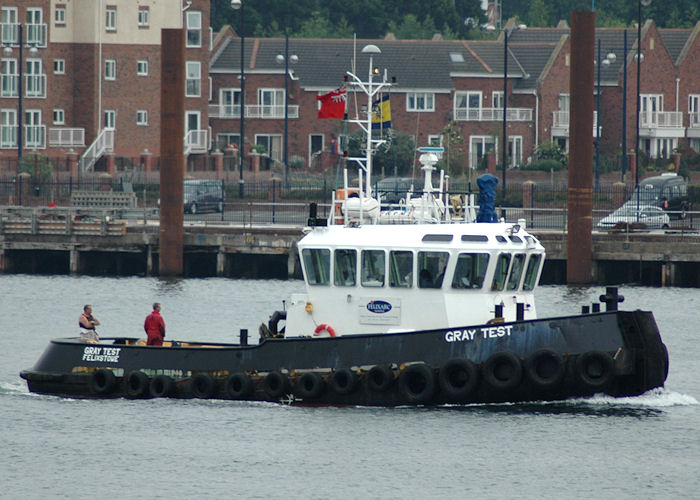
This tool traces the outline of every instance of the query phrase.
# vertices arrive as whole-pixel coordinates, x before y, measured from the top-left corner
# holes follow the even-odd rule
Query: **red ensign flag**
[[[344,86],[323,95],[317,96],[317,100],[321,101],[321,106],[317,116],[319,118],[343,118],[345,113],[347,92]]]

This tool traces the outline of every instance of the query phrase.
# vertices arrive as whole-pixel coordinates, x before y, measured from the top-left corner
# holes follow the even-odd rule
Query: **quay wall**
[[[159,231],[157,224],[131,224],[120,234],[105,233],[97,235],[72,234],[10,234],[0,231],[0,272],[11,273],[112,275],[158,275]],[[186,226],[184,233],[184,276],[189,277],[205,277],[216,276],[240,278],[279,279],[301,278],[296,242],[303,236],[302,227],[291,225],[227,225],[211,226]],[[654,286],[677,286],[700,287],[700,235],[692,233],[611,233],[593,232],[593,278],[595,285],[633,283]],[[532,231],[547,249],[547,258],[541,280],[542,284],[561,284],[566,282],[567,236],[565,231]]]

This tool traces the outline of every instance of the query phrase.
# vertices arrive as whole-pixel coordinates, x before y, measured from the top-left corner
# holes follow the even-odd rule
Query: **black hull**
[[[256,346],[225,344],[192,344],[168,347],[137,346],[130,339],[108,339],[99,344],[86,344],[73,339],[53,339],[34,367],[21,373],[31,392],[80,397],[196,397],[290,402],[301,404],[392,406],[410,404],[478,403],[553,400],[604,393],[614,396],[633,396],[663,385],[668,372],[668,355],[651,312],[611,312],[412,333],[314,338],[268,339]]]

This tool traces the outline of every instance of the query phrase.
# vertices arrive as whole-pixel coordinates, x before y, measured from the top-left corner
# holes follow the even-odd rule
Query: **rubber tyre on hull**
[[[489,386],[498,391],[505,391],[513,389],[519,385],[522,379],[522,364],[520,360],[514,353],[503,351],[492,354],[483,365],[483,378]]]
[[[468,359],[456,358],[445,363],[440,369],[438,379],[440,389],[447,399],[454,402],[458,402],[465,401],[474,390],[478,383],[478,368],[475,363]]]
[[[227,379],[226,388],[227,394],[233,399],[238,400],[242,400],[248,397],[252,393],[253,387],[251,378],[246,373],[234,373]]]
[[[578,356],[575,365],[575,371],[577,379],[586,389],[595,391],[603,389],[612,379],[614,375],[614,361],[609,353],[604,351],[588,351]]]
[[[331,382],[332,390],[337,394],[344,395],[350,394],[356,390],[358,379],[356,373],[349,369],[340,369],[334,372]]]
[[[94,394],[101,395],[106,395],[111,394],[116,386],[116,378],[112,370],[100,369],[94,372],[91,376],[89,384],[90,385],[90,389]]]
[[[272,371],[266,377],[263,386],[264,391],[269,398],[276,399],[287,393],[289,386],[289,382],[287,376],[277,371]]]
[[[214,379],[211,375],[204,373],[200,373],[191,378],[191,392],[195,398],[204,399],[209,399],[214,395],[216,388],[216,383]]]
[[[553,390],[558,388],[561,384],[565,375],[566,363],[562,355],[557,352],[550,349],[541,349],[534,352],[527,360],[525,364],[525,371],[528,378],[537,389],[544,390]]]
[[[149,393],[149,388],[150,382],[148,377],[145,373],[135,370],[128,373],[125,380],[125,395],[129,398],[141,398],[147,396]]]
[[[149,390],[152,397],[156,398],[165,397],[169,397],[174,394],[176,389],[174,380],[170,377],[165,375],[158,375],[152,379],[150,383]]]
[[[407,366],[400,374],[398,381],[399,387],[399,391],[406,401],[413,404],[425,404],[430,402],[433,398],[435,394],[435,377],[434,370],[428,365],[424,363],[418,363]]]
[[[393,371],[388,365],[376,365],[371,368],[367,375],[367,384],[369,389],[374,392],[386,392],[392,385],[395,379]]]
[[[295,393],[303,399],[316,399],[321,395],[324,389],[325,383],[322,377],[318,373],[312,372],[307,372],[300,377],[295,385]]]

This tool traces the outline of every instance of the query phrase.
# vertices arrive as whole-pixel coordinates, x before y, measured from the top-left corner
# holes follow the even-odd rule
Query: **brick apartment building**
[[[240,145],[241,81],[241,40],[229,26],[215,34],[210,31],[210,0],[37,0],[29,6],[17,0],[0,0],[3,50],[0,61],[0,166],[17,159],[19,87],[22,93],[23,153],[35,150],[48,157],[81,157],[81,170],[106,169],[120,156],[137,165],[146,165],[159,155],[160,103],[160,28],[186,28],[185,148],[190,158],[208,158],[218,150],[232,156],[232,144]],[[465,140],[468,167],[476,167],[490,151],[500,163],[504,99],[507,104],[508,162],[513,168],[529,161],[539,143],[554,141],[568,149],[570,40],[568,27],[519,29],[509,22],[506,80],[503,32],[496,41],[289,39],[289,72],[285,75],[285,40],[281,38],[245,38],[243,68],[245,75],[244,117],[246,154],[252,144],[261,144],[274,161],[284,161],[286,102],[288,115],[288,157],[298,157],[307,168],[329,153],[345,131],[342,120],[317,119],[318,96],[343,85],[345,73],[355,65],[355,73],[363,79],[368,72],[368,58],[361,53],[362,46],[372,43],[381,49],[373,63],[397,83],[389,89],[393,130],[413,137],[416,147],[440,142],[444,126],[453,121]],[[676,148],[688,146],[700,152],[700,70],[695,62],[700,55],[700,22],[692,29],[659,29],[649,20],[641,29],[640,147],[649,157],[669,157]],[[634,149],[636,122],[637,29],[627,29],[627,53],[622,29],[598,29],[595,35],[601,46],[599,118],[602,155],[611,156]],[[19,25],[23,34],[23,85],[19,86]],[[348,111],[351,117],[366,100],[349,94]],[[623,99],[626,103],[625,137],[623,141]],[[347,134],[357,130],[348,125]]]

